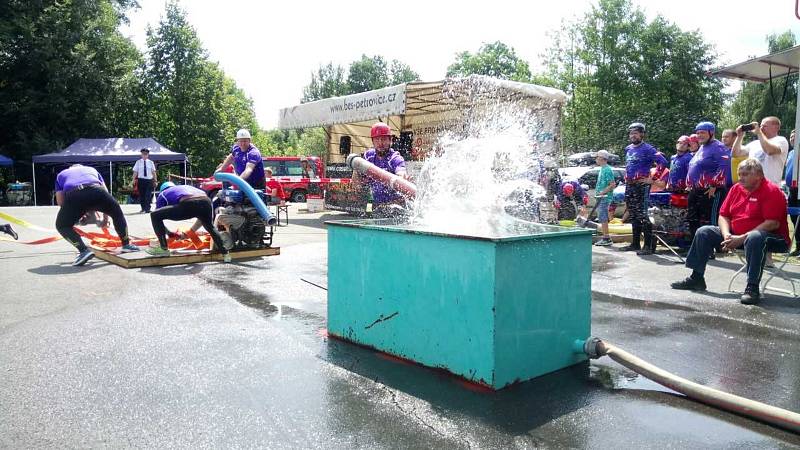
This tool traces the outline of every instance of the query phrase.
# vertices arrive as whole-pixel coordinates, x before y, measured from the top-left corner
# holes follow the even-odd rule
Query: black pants
[[[717,188],[713,196],[709,197],[706,192],[709,188],[695,187],[690,189],[687,201],[687,220],[692,239],[699,228],[704,225],[717,225],[718,217],[722,201],[722,196],[724,192],[724,188]]]
[[[182,201],[175,205],[169,205],[158,209],[151,213],[151,220],[153,228],[158,238],[162,248],[167,248],[167,230],[164,224],[164,220],[172,220],[176,221],[194,218],[198,219],[202,225],[211,236],[217,249],[224,253],[226,252],[221,237],[216,229],[213,225],[212,202],[208,197],[197,197]]]
[[[127,223],[119,205],[113,197],[99,185],[95,187],[88,187],[78,190],[67,192],[56,219],[56,228],[60,235],[80,251],[87,249],[85,244],[73,227],[84,214],[89,211],[99,211],[108,215],[112,218],[115,230],[124,245],[129,243],[129,238],[127,234]]]
[[[139,178],[137,183],[140,203],[143,212],[150,212],[151,208],[152,197],[153,187],[153,180],[149,179]]]
[[[629,218],[632,228],[632,236],[631,247],[640,248],[640,234],[644,234],[644,246],[647,248],[653,248],[652,230],[652,225],[649,219],[647,209],[649,201],[649,196],[650,186],[643,183],[634,182],[626,184],[625,197],[626,207],[629,214]]]

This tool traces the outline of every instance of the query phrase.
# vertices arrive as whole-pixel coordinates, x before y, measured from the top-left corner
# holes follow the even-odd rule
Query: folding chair
[[[762,284],[760,290],[765,293],[768,290],[785,294],[790,295],[794,298],[798,298],[797,290],[795,284],[795,280],[784,271],[784,267],[788,263],[790,248],[787,252],[779,254],[783,256],[782,260],[777,260],[773,258],[774,267],[765,267],[764,271],[770,275]],[[738,249],[733,252],[739,259],[742,265],[733,275],[729,281],[728,292],[737,292],[732,289],[732,285],[735,279],[748,267],[745,259],[743,250]],[[769,286],[769,284],[776,276],[781,279],[789,283],[793,288],[790,290]],[[789,207],[789,214],[799,216],[793,225],[797,228],[800,223],[800,207]],[[773,256],[777,254],[773,253]]]
[[[289,222],[288,213],[288,205],[284,203],[282,204],[275,204],[276,212],[275,217],[276,215],[277,224],[280,225],[281,219],[281,215],[283,214],[285,222],[283,225],[288,226]]]

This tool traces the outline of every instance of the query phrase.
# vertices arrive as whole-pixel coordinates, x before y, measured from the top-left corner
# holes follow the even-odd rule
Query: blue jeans
[[[753,230],[747,233],[743,244],[747,266],[747,284],[759,284],[768,252],[783,253],[788,251],[788,245],[782,237],[774,233]],[[690,268],[701,275],[703,275],[710,256],[716,247],[722,243],[723,239],[719,226],[707,225],[697,230],[686,259],[686,267]]]

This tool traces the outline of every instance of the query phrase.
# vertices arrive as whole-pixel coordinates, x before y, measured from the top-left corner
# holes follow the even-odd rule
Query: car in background
[[[582,185],[587,185],[591,189],[595,189],[597,183],[597,179],[599,175],[600,167],[593,167],[588,170],[579,177],[578,178],[578,182]],[[625,169],[621,168],[611,167],[612,171],[616,184],[619,185],[623,183],[625,175]]]
[[[581,153],[577,153],[567,156],[566,161],[566,167],[591,167],[596,165],[596,152],[583,152]],[[610,152],[610,157],[608,164],[612,166],[619,166],[622,162],[621,158],[612,152]]]
[[[316,156],[265,156],[263,160],[264,166],[272,169],[274,178],[278,179],[286,196],[283,200],[300,203],[305,202],[309,193],[320,194],[329,180],[322,180],[325,176],[325,170],[321,158]],[[200,184],[200,188],[213,198],[222,186],[221,182],[211,179]],[[310,178],[303,177],[303,168],[302,164],[304,160],[308,162],[310,173]],[[232,172],[232,166],[225,171]]]

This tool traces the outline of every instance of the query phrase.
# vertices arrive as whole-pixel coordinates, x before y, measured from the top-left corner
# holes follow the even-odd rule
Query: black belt
[[[76,186],[65,192],[66,193],[68,193],[81,190],[92,187],[100,187],[100,184],[95,183],[91,183],[89,184],[83,184]]]

